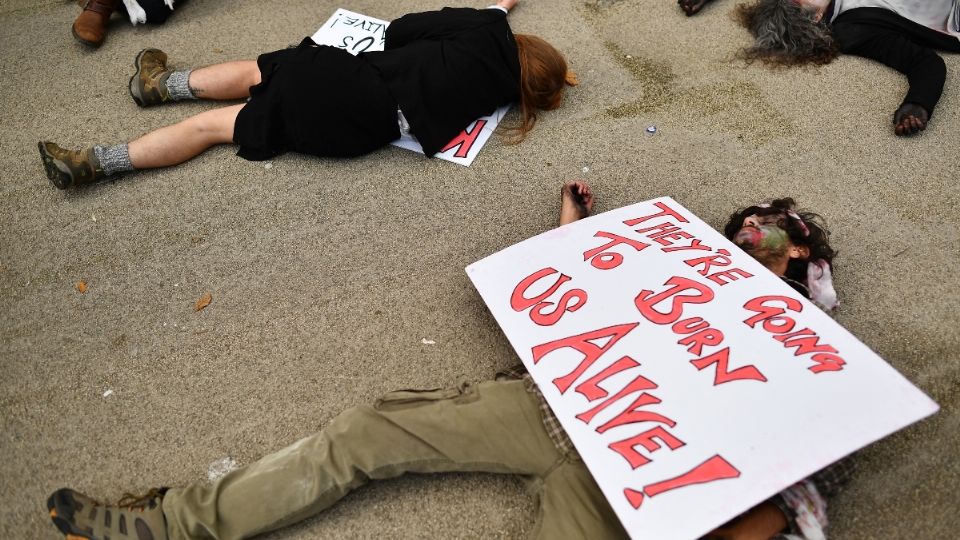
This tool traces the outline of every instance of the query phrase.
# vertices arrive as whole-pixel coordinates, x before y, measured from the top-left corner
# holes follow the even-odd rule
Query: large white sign
[[[390,23],[340,8],[334,13],[311,38],[318,44],[331,46],[343,49],[355,55],[367,51],[380,51],[384,49],[385,32]],[[435,155],[435,157],[466,166],[470,166],[509,109],[508,105],[500,108],[491,115],[483,117],[473,122]],[[423,154],[422,147],[414,137],[406,134],[391,144]]]
[[[672,199],[664,197],[611,211],[541,234],[470,265],[466,271],[574,443],[631,537],[647,539],[697,538],[790,485],[854,451],[937,411],[937,405],[851,334],[756,261]]]

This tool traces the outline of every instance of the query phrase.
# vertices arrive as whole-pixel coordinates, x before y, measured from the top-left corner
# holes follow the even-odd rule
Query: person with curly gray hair
[[[925,129],[941,96],[946,78],[946,65],[936,50],[960,53],[960,0],[756,0],[751,3],[737,6],[736,13],[741,23],[754,37],[754,43],[739,53],[748,63],[757,60],[772,66],[822,65],[828,63],[842,53],[868,58],[888,66],[907,76],[910,88],[893,116],[894,132],[899,136],[915,134]],[[698,13],[709,0],[677,0],[681,8],[688,16]]]

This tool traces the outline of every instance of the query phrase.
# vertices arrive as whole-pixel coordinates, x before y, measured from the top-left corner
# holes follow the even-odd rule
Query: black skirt
[[[234,131],[234,142],[239,145],[238,155],[248,160],[264,160],[291,151],[325,157],[351,157],[369,153],[400,137],[397,116],[398,106],[377,71],[366,61],[334,47],[316,45],[310,38],[305,38],[298,46],[261,55],[257,60],[262,82],[251,88],[251,98],[238,114]]]

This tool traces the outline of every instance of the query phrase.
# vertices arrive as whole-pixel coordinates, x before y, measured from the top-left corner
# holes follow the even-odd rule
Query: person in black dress
[[[256,61],[228,62],[191,71],[170,71],[166,65],[166,54],[153,48],[141,51],[135,61],[137,71],[130,81],[130,94],[141,107],[185,99],[250,99],[245,103],[211,110],[147,134],[127,144],[92,147],[77,151],[66,150],[49,141],[38,144],[48,178],[61,190],[88,183],[117,172],[174,165],[186,161],[214,145],[233,142],[239,146],[238,155],[251,160],[266,160],[288,151],[328,157],[350,157],[366,154],[400,137],[402,128],[417,138],[427,156],[435,154],[472,121],[510,103],[519,101],[520,123],[514,130],[518,141],[534,126],[538,111],[558,108],[566,85],[577,84],[562,55],[546,41],[531,35],[513,34],[505,17],[518,0],[503,0],[487,9],[455,8],[406,15],[392,22],[385,33],[385,50],[352,56],[342,49],[317,45],[307,37],[298,46],[261,55]]]

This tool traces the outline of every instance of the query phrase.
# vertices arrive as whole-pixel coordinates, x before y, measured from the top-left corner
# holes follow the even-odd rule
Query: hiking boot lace
[[[161,498],[166,490],[157,488],[153,488],[142,495],[135,495],[128,492],[123,495],[117,503],[116,507],[127,508],[142,512],[147,509],[154,509],[157,505],[157,500]]]

